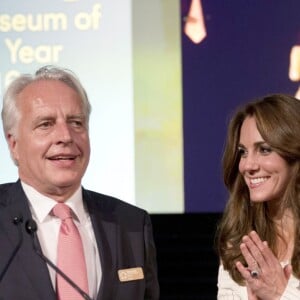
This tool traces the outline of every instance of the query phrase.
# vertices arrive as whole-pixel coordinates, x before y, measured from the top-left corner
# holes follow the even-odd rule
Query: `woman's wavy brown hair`
[[[294,275],[300,279],[300,101],[292,96],[280,94],[274,94],[251,102],[238,109],[229,124],[226,142],[223,157],[223,175],[224,181],[229,193],[229,198],[222,217],[217,229],[216,240],[216,245],[219,256],[225,269],[228,270],[233,280],[242,285],[244,284],[243,279],[235,266],[236,261],[240,261],[246,264],[239,247],[243,236],[247,234],[252,230],[256,230],[261,239],[267,241],[270,247],[277,256],[278,253],[276,245],[278,238],[274,222],[271,217],[266,202],[251,204],[248,189],[238,169],[240,159],[238,149],[240,129],[245,118],[250,116],[255,118],[257,127],[262,137],[271,147],[275,151],[291,165],[292,169],[289,182],[287,186],[279,208],[283,211],[288,208],[292,211],[294,219],[295,233],[295,242],[292,260],[292,264]]]

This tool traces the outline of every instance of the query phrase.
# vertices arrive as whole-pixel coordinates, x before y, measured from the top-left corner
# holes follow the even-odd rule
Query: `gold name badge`
[[[123,282],[131,281],[136,280],[140,280],[144,278],[143,270],[141,267],[137,267],[135,268],[131,268],[118,270],[118,276],[120,281]]]

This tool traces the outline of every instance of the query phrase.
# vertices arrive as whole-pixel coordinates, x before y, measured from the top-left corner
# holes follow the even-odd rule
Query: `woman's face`
[[[281,198],[285,190],[289,180],[291,172],[291,166],[263,140],[257,128],[255,118],[253,117],[247,117],[243,122],[240,133],[239,148],[240,156],[239,171],[242,175],[249,190],[250,200],[254,202],[275,201],[280,201]]]

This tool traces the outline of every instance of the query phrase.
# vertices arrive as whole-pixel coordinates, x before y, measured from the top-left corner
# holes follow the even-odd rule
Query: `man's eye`
[[[75,127],[82,127],[83,126],[83,122],[80,120],[72,120],[70,123]]]
[[[41,123],[37,126],[40,128],[47,128],[51,126],[51,122],[50,121],[46,121]]]

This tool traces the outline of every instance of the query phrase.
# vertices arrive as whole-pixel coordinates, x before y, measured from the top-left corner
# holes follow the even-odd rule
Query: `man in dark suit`
[[[125,300],[159,299],[159,288],[157,276],[156,255],[150,218],[145,211],[115,198],[86,190],[80,185],[89,161],[90,151],[88,129],[90,105],[84,89],[78,79],[71,71],[49,66],[38,70],[35,75],[22,75],[12,82],[5,93],[2,112],[3,126],[11,155],[18,168],[19,180],[15,183],[0,184],[0,300],[76,300],[65,296],[57,296],[58,279],[65,275],[68,287],[76,291],[76,299]],[[59,234],[62,221],[55,216],[53,209],[57,203],[64,203],[71,209],[73,222],[79,233],[84,256],[88,287],[85,291],[73,278],[73,274],[57,267]],[[67,255],[72,255],[72,247],[69,247]],[[57,275],[61,270],[62,276]],[[77,265],[76,260],[72,264]]]

